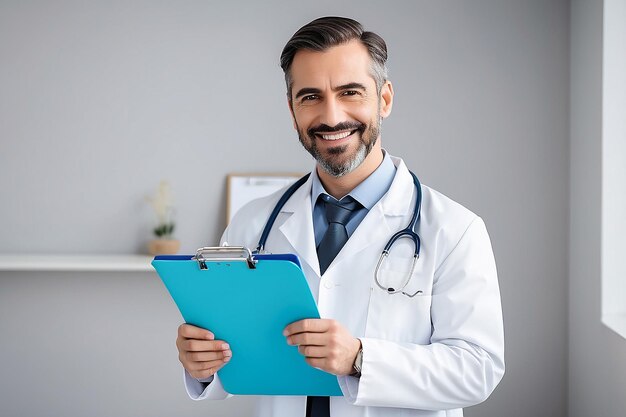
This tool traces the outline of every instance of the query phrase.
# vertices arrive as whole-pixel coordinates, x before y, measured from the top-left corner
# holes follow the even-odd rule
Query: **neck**
[[[317,173],[326,191],[335,198],[339,199],[348,194],[376,170],[383,160],[383,154],[379,138],[371,151],[363,162],[355,170],[341,177],[334,177],[318,167],[317,168]]]

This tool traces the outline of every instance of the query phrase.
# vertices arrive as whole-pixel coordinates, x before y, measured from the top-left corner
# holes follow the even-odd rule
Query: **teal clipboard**
[[[151,262],[180,311],[186,323],[211,330],[217,339],[227,341],[233,353],[232,359],[217,373],[227,393],[242,395],[293,395],[342,396],[336,376],[312,367],[306,362],[295,346],[288,345],[282,333],[287,324],[306,318],[320,318],[319,313],[296,254],[252,255],[248,249],[240,247],[199,248],[197,255],[158,256]]]

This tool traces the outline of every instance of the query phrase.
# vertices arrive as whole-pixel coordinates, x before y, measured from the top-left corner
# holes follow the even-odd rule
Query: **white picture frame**
[[[299,173],[273,174],[272,173],[232,173],[227,176],[227,197],[226,222],[228,225],[239,209],[252,200],[269,195],[292,184],[305,174]]]

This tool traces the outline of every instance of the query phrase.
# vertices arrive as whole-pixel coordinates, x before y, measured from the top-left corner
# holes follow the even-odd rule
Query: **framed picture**
[[[304,174],[299,173],[277,174],[255,173],[249,174],[229,174],[227,177],[227,208],[226,212],[227,218],[227,224],[229,224],[233,217],[240,208],[252,200],[266,196],[286,187],[301,178]]]

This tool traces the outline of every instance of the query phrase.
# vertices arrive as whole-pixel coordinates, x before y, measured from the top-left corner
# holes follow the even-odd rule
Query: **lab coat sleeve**
[[[206,399],[219,400],[232,396],[224,390],[220,380],[218,374],[214,374],[212,381],[208,383],[202,383],[193,377],[184,369],[184,382],[187,393],[192,400],[202,400]]]
[[[496,387],[504,373],[504,335],[500,297],[495,264],[490,241],[483,220],[475,218],[452,250],[436,270],[433,283],[431,312],[432,328],[431,344],[422,345],[371,338],[362,338],[363,354],[362,376],[358,379],[351,377],[339,377],[339,382],[348,401],[359,406],[394,407],[429,410],[441,410],[468,407],[484,401]],[[419,317],[407,319],[408,326],[410,321],[424,319]]]

